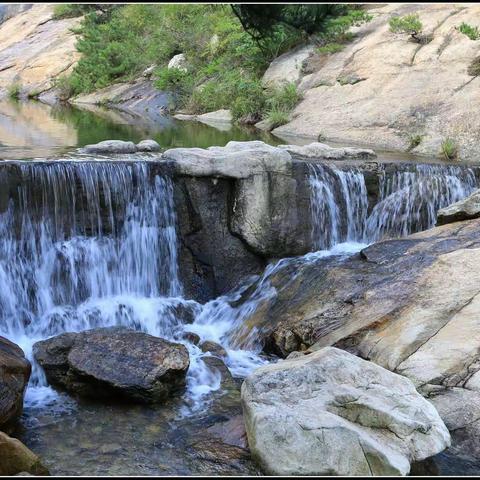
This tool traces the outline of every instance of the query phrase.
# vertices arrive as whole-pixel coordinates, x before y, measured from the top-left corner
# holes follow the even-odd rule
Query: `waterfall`
[[[6,209],[0,216],[0,334],[18,343],[31,359],[31,347],[35,341],[62,333],[107,326],[122,325],[169,339],[178,341],[183,331],[182,311],[198,312],[200,305],[182,298],[182,288],[178,273],[176,227],[172,181],[167,177],[155,176],[151,178],[147,163],[63,162],[44,164],[35,162],[21,164],[17,194],[10,199]],[[189,372],[188,384],[193,396],[208,392],[203,383],[210,382],[213,390],[220,385],[200,359],[200,349],[188,343],[192,367]],[[32,386],[45,387],[46,383],[41,369],[33,362]]]
[[[384,169],[380,173],[378,203],[369,211],[367,188],[362,171],[354,167],[343,169],[330,165],[309,165],[309,177],[313,252],[302,257],[284,259],[269,265],[263,274],[246,280],[239,288],[204,305],[184,298],[178,271],[176,225],[172,180],[167,176],[153,175],[148,162],[59,161],[54,163],[36,162],[15,164],[14,187],[5,168],[0,173],[0,334],[19,344],[30,358],[33,342],[68,331],[79,331],[102,326],[121,325],[186,344],[192,361],[187,377],[189,409],[206,408],[208,394],[220,388],[220,374],[206,366],[202,359],[205,354],[196,346],[183,339],[185,331],[195,332],[204,340],[212,340],[222,344],[228,355],[226,363],[234,375],[244,376],[253,368],[267,361],[261,354],[260,331],[245,324],[245,319],[262,313],[262,309],[278,295],[271,279],[286,272],[294,278],[300,264],[331,255],[350,255],[375,240],[390,236],[401,236],[435,225],[437,210],[470,194],[477,184],[472,169],[453,166],[419,165],[396,170],[393,174]],[[27,392],[27,400],[47,385],[41,369],[34,362],[31,384]],[[183,322],[182,315],[186,312],[196,319],[191,324]]]
[[[309,180],[311,191],[312,237],[312,243],[315,250],[327,249],[339,243],[347,241],[355,242],[362,240],[367,216],[368,203],[366,186],[362,172],[355,168],[346,171],[330,166],[319,164],[309,164]]]
[[[373,209],[367,221],[366,230],[366,237],[370,243],[385,237],[399,237],[408,235],[415,232],[431,228],[435,225],[438,210],[462,199],[471,194],[478,187],[474,171],[470,168],[449,165],[445,166],[424,164],[422,165],[414,165],[411,171],[397,171],[392,175],[387,175],[383,171],[380,180],[380,199]]]
[[[407,170],[397,170],[391,174],[381,169],[379,183],[379,201],[368,215],[368,202],[367,191],[363,174],[355,167],[345,171],[332,166],[318,164],[309,166],[309,179],[311,190],[312,242],[315,250],[329,248],[343,242],[369,243],[390,237],[400,237],[435,226],[438,210],[471,194],[476,187],[476,178],[472,169],[458,166],[424,165],[409,165]]]

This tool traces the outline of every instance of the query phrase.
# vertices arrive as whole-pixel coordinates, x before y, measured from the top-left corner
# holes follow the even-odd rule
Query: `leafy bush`
[[[390,31],[394,33],[404,33],[409,34],[414,38],[421,33],[423,29],[423,25],[419,18],[418,14],[410,14],[402,17],[396,16],[392,17],[389,21]]]
[[[458,150],[455,142],[452,138],[448,137],[442,142],[441,147],[441,153],[444,156],[445,160],[450,161],[456,159],[458,154]]]
[[[478,27],[474,27],[464,22],[462,22],[462,23],[458,28],[458,30],[472,40],[476,40],[480,39],[480,31]]]
[[[289,83],[273,89],[267,92],[267,97],[265,103],[266,110],[265,112],[265,116],[273,128],[284,124],[289,121],[290,113],[302,98],[302,96],[298,91],[294,83]]]
[[[274,108],[270,110],[269,110],[267,114],[267,120],[269,121],[271,129],[273,129],[280,126],[285,124],[288,123],[289,119],[289,113],[284,110]]]

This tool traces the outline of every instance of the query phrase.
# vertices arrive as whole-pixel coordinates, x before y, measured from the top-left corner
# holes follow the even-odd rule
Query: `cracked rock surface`
[[[447,428],[433,406],[418,393],[410,380],[337,348],[326,347],[312,354],[282,361],[258,369],[246,379],[242,387],[242,401],[249,444],[252,453],[267,474],[282,475],[405,475],[409,473],[411,463],[435,455],[450,445],[450,437]]]

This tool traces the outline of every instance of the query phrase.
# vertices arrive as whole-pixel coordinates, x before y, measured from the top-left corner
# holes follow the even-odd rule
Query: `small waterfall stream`
[[[0,216],[0,334],[18,343],[30,357],[33,342],[67,331],[80,331],[101,326],[122,325],[183,343],[188,347],[191,359],[187,400],[190,411],[206,407],[208,394],[220,388],[220,374],[205,365],[199,348],[183,339],[184,331],[196,332],[203,340],[213,340],[223,345],[228,352],[227,364],[234,375],[244,376],[254,367],[265,362],[255,330],[246,330],[242,322],[277,294],[270,282],[271,276],[293,260],[286,258],[268,266],[262,276],[249,279],[235,291],[202,305],[184,298],[178,272],[176,226],[172,180],[158,175],[151,178],[148,162],[131,162],[89,162],[25,163],[19,166],[20,179],[16,193]],[[400,236],[434,226],[437,210],[470,194],[477,185],[472,169],[450,166],[420,165],[389,175],[382,174],[380,199],[370,212],[366,185],[362,172],[355,168],[344,170],[325,165],[309,165],[309,179],[311,192],[312,242],[315,252],[302,257],[306,262],[330,255],[350,255],[372,242],[388,236]],[[48,388],[42,372],[35,364],[26,402],[41,402],[53,392]],[[185,310],[195,317],[193,324],[186,324],[181,317]]]

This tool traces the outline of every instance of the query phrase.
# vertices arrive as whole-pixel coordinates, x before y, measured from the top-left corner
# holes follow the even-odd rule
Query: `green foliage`
[[[54,7],[53,18],[57,20],[67,18],[71,18],[78,17],[84,15],[88,13],[97,11],[100,13],[106,13],[114,8],[118,7],[117,5],[109,4],[59,4]]]
[[[344,49],[346,45],[340,43],[332,42],[333,43],[328,43],[323,46],[317,48],[316,51],[317,53],[327,55],[331,55],[340,51]]]
[[[288,123],[289,119],[289,113],[284,110],[273,108],[267,112],[267,118],[270,124],[271,129],[273,129],[277,127],[285,124]]]
[[[20,96],[22,89],[22,88],[21,84],[17,83],[14,83],[10,85],[7,90],[9,98],[14,99],[18,99]]]
[[[452,138],[448,137],[442,142],[441,147],[441,154],[444,156],[445,160],[450,161],[456,159],[458,154],[458,150],[455,142]]]
[[[294,83],[289,83],[271,90],[267,92],[267,97],[265,101],[266,110],[265,114],[272,127],[275,128],[288,122],[289,121],[290,113],[302,98],[302,96],[298,91]]]
[[[423,25],[419,18],[418,14],[410,14],[402,17],[396,16],[392,17],[389,21],[390,31],[394,33],[404,33],[409,34],[414,37],[420,33],[423,29]]]
[[[349,9],[344,12],[344,14],[334,17],[327,17],[324,22],[321,31],[318,36],[318,40],[324,45],[331,42],[344,43],[351,41],[353,36],[348,30],[353,26],[357,26],[370,21],[373,17],[371,15],[360,9]]]
[[[464,22],[462,22],[462,23],[458,28],[458,30],[472,40],[476,40],[480,39],[480,31],[478,27],[474,27]]]
[[[371,18],[365,12],[351,5],[247,5],[274,11],[281,11],[281,20],[276,19],[260,40],[234,13],[236,8],[223,4],[124,4],[103,10],[97,6],[105,4],[92,4],[96,9],[86,9],[78,33],[77,50],[83,54],[70,76],[59,80],[58,85],[65,97],[101,89],[115,82],[131,80],[152,64],[157,65],[153,78],[156,88],[174,92],[176,105],[196,114],[223,108],[230,109],[235,120],[259,120],[270,112],[289,114],[299,96],[289,87],[281,92],[266,92],[261,84],[260,79],[272,59],[306,39],[305,35],[315,31],[322,43],[339,38],[339,43],[349,38],[348,27]],[[186,55],[187,72],[166,67],[171,57],[179,53]],[[270,18],[263,17],[263,21],[270,23]]]

